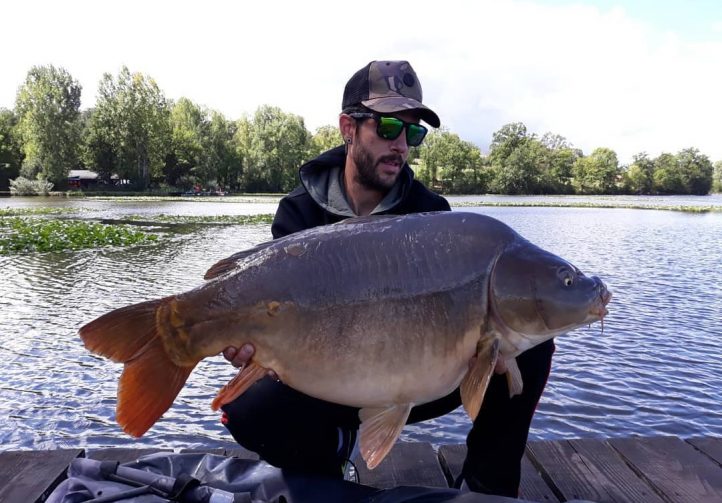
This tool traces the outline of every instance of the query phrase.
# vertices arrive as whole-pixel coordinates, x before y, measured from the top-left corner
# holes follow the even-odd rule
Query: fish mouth
[[[599,294],[596,300],[591,307],[589,311],[589,323],[596,321],[600,321],[602,329],[602,334],[604,331],[604,318],[608,315],[609,311],[606,307],[611,300],[613,295],[599,279],[599,282],[598,286]]]

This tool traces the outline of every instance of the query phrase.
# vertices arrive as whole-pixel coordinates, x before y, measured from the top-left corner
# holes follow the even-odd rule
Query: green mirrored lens
[[[428,130],[423,126],[416,124],[408,124],[407,127],[406,139],[409,146],[417,146],[421,144]]]
[[[391,117],[380,117],[378,121],[377,134],[383,138],[389,140],[395,140],[401,133],[404,126],[404,122],[398,119]]]

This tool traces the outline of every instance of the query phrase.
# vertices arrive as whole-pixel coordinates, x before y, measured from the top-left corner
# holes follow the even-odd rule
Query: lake
[[[614,294],[603,329],[597,323],[558,338],[551,377],[529,432],[531,440],[640,435],[722,435],[722,212],[696,214],[661,210],[534,207],[466,207],[456,209],[483,213],[502,220],[531,241],[573,262],[585,273],[602,277]],[[156,243],[130,248],[0,257],[0,443],[4,449],[43,449],[82,446],[93,448],[115,446],[195,447],[232,440],[208,405],[219,387],[236,373],[221,356],[201,362],[169,412],[141,439],[128,438],[114,422],[116,384],[122,367],[87,353],[77,335],[77,328],[101,314],[127,304],[184,291],[201,284],[204,271],[217,260],[271,238],[269,225],[196,226],[168,233]],[[249,197],[235,201],[111,201],[34,198],[0,199],[0,207],[68,206],[82,209],[82,218],[109,218],[145,214],[204,215],[274,213],[278,198]],[[403,437],[437,444],[463,442],[471,423],[460,409],[444,417],[405,428]],[[701,198],[639,198],[645,204],[722,206],[721,195]],[[502,203],[531,202],[533,198],[483,198]],[[452,203],[472,204],[481,198],[451,197]],[[635,198],[611,198],[626,205]]]

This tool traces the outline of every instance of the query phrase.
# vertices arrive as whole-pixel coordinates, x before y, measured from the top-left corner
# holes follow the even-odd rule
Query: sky
[[[340,2],[336,1],[104,0],[0,0],[2,47],[0,51],[0,107],[13,108],[17,91],[33,65],[64,67],[83,87],[81,109],[94,106],[99,81],[105,72],[117,76],[122,66],[154,78],[168,99],[188,98],[233,120],[251,114],[261,105],[272,105],[303,117],[308,130],[337,123],[343,88],[351,75],[372,60],[397,59],[409,60],[421,81],[425,103],[439,114],[443,127],[487,151],[494,132],[509,122],[523,122],[531,134],[557,133],[588,155],[597,147],[613,148],[622,163],[630,163],[634,154],[646,151],[651,157],[695,146],[714,162],[722,159],[722,2],[715,0],[616,1],[612,0],[437,0]]]

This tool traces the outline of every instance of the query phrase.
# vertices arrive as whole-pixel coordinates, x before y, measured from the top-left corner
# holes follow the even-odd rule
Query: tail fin
[[[116,419],[125,432],[136,437],[142,436],[169,408],[195,366],[179,366],[172,361],[166,351],[162,339],[159,335],[156,319],[156,310],[168,299],[159,299],[121,308],[106,314],[81,328],[80,336],[88,350],[117,362],[125,364],[118,386],[118,398]]]

